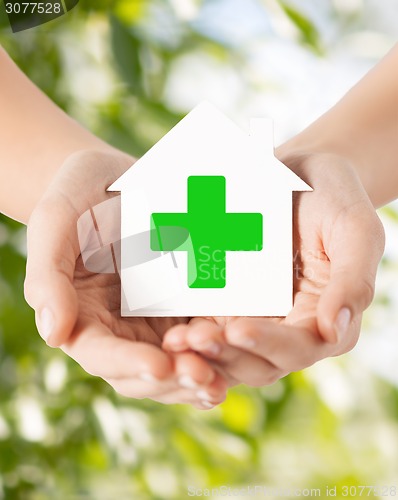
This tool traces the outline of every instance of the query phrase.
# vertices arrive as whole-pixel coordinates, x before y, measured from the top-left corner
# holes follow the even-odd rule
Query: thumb
[[[347,213],[340,216],[335,223],[330,236],[330,241],[326,250],[331,263],[330,280],[321,295],[317,309],[317,320],[320,333],[328,341],[333,343],[341,341],[348,331],[352,320],[366,309],[373,300],[377,268],[384,250],[384,229],[374,210],[366,209],[361,214],[351,215]]]
[[[76,233],[76,217],[72,208],[65,204],[61,204],[59,199],[55,200],[50,198],[41,202],[32,214],[28,224],[27,239],[28,257],[25,284],[25,297],[28,303],[35,311],[38,330],[43,339],[52,347],[57,347],[63,344],[69,337],[77,320],[78,308],[78,303],[76,291],[73,285],[73,278],[76,260],[78,253],[74,247],[72,234]]]

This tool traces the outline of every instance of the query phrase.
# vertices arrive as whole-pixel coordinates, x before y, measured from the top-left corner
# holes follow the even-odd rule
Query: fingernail
[[[163,343],[162,348],[163,346],[163,349],[171,351],[182,351],[186,350],[186,347],[178,343],[175,343],[175,344],[167,342],[168,343]]]
[[[199,399],[203,401],[211,401],[213,399],[206,391],[202,390],[201,390],[197,392],[196,395],[198,398]]]
[[[50,309],[46,307],[40,313],[38,318],[37,325],[40,336],[47,342],[49,338],[53,331],[54,325],[54,318],[53,314]]]
[[[215,407],[215,405],[214,405],[209,402],[205,400],[204,400],[200,402],[202,403],[201,404],[205,407],[209,409],[211,409]]]
[[[218,343],[212,342],[199,347],[198,348],[201,352],[210,354],[214,356],[215,356],[219,355],[221,351],[221,347]]]
[[[144,372],[139,374],[139,377],[142,381],[149,382],[153,383],[158,381],[158,380],[155,376],[150,373],[146,372]]]
[[[194,380],[191,376],[187,375],[181,375],[178,379],[178,381],[179,385],[185,388],[193,389],[197,387],[198,387],[198,383],[194,381]]]
[[[246,338],[240,338],[236,339],[236,344],[244,348],[252,349],[256,346],[256,342],[254,339],[244,337]]]
[[[342,340],[343,337],[347,334],[348,330],[351,320],[351,313],[349,309],[345,307],[339,311],[334,326],[337,338],[338,341]]]

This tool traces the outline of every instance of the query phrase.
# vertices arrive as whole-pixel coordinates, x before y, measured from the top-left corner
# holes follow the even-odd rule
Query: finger
[[[184,403],[191,404],[199,409],[210,409],[220,404],[225,400],[228,387],[227,383],[222,376],[216,373],[214,380],[207,386],[200,388],[197,390],[180,389],[176,391],[156,397],[154,399],[167,404]]]
[[[231,322],[226,326],[225,335],[228,343],[242,348],[263,358],[276,367],[275,377],[279,378],[285,374],[305,368],[324,358],[334,354],[336,346],[326,342],[316,332],[316,319],[312,320],[312,327],[309,323],[304,327],[286,326],[266,319],[244,318]]]
[[[186,339],[189,347],[203,355],[212,359],[234,380],[249,386],[259,387],[273,383],[281,376],[281,371],[268,361],[239,347],[232,346],[227,344],[223,332],[224,328],[214,323],[213,321],[198,318],[190,322],[190,327],[186,335]]]
[[[172,354],[174,361],[174,368],[178,382],[181,387],[195,390],[202,386],[206,386],[212,383],[216,376],[216,372],[212,366],[207,361],[197,354],[193,352],[182,352],[184,353]]]
[[[168,381],[167,380],[161,381],[154,378],[153,381],[146,380],[144,381],[136,377],[119,379],[105,378],[103,379],[119,394],[124,397],[135,399],[142,399],[149,398],[153,400],[167,404],[179,401],[170,399],[170,402],[166,401],[166,395],[171,395],[181,390],[176,382]],[[165,400],[161,401],[162,397]]]
[[[177,380],[160,382],[159,381],[145,382],[135,379],[117,379],[119,380],[108,379],[107,382],[120,394],[125,397],[137,399],[150,398],[155,401],[165,404],[190,404],[200,409],[210,409],[220,404],[225,400],[227,388],[227,384],[220,375],[216,375],[212,383],[205,388],[197,390],[188,389],[179,387]]]
[[[317,310],[318,327],[321,334],[328,342],[336,342],[342,339],[347,333],[353,318],[363,312],[373,300],[376,272],[384,247],[384,234],[382,226],[376,214],[362,205],[342,213],[334,225],[331,235],[329,244],[326,250],[331,262],[331,271],[330,280],[320,297]]]
[[[212,320],[200,318],[194,318],[190,321],[186,335],[186,342],[190,348],[199,351],[204,355],[217,360],[223,359],[227,360],[228,356],[228,346],[223,335],[223,327],[217,324]]]
[[[164,340],[164,348],[177,352],[184,350],[191,349],[212,360],[226,378],[234,384],[239,383],[257,387],[267,385],[273,382],[281,376],[280,370],[267,361],[253,354],[246,351],[239,347],[235,347],[227,344],[223,335],[223,327],[217,324],[213,321],[201,318],[195,318],[187,325],[180,325],[169,331]]]
[[[115,336],[103,325],[99,323],[94,323],[87,319],[80,319],[77,323],[69,341],[62,346],[62,350],[80,364],[85,371],[93,375],[106,379],[113,379],[140,378],[144,381],[162,381],[169,377],[174,377],[173,361],[169,355],[158,347],[144,342],[137,342]]]
[[[67,206],[48,200],[40,205],[34,212],[28,224],[27,241],[28,256],[25,285],[25,297],[30,306],[35,310],[37,327],[44,340],[51,346],[59,346],[70,336],[76,321],[78,310],[78,302],[76,292],[73,286],[73,276],[77,254],[72,242],[72,236],[76,231],[74,214],[72,210]]]
[[[200,405],[208,408],[208,409],[222,403],[225,400],[228,388],[227,382],[223,376],[216,372],[215,371],[215,376],[212,382],[208,385],[204,387],[199,388],[195,395],[198,400]]]
[[[179,325],[172,326],[165,334],[163,338],[162,348],[175,352],[180,352],[189,349],[186,336],[189,330],[188,324],[177,324]]]

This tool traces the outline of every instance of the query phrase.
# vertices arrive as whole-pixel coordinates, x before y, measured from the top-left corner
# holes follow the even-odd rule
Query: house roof
[[[281,189],[292,191],[311,191],[310,187],[274,156],[272,120],[260,118],[251,120],[250,135],[247,134],[213,105],[207,102],[203,102],[198,105],[162,138],[138,161],[108,188],[108,191],[121,191],[148,180],[148,176],[160,182],[168,182],[171,174],[174,177],[190,175],[244,175],[248,173],[265,176]]]

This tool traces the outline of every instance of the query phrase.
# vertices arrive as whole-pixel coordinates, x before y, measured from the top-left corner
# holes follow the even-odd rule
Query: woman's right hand
[[[120,394],[133,398],[149,398],[162,403],[189,403],[200,409],[209,409],[225,400],[227,384],[220,374],[198,354],[192,352],[172,354],[161,349],[163,337],[170,327],[187,322],[187,318],[130,318],[120,317],[120,279],[118,274],[95,274],[86,270],[81,259],[77,230],[77,221],[84,212],[107,200],[112,196],[105,190],[135,162],[131,157],[110,149],[110,153],[91,151],[76,152],[67,159],[56,175],[45,194],[33,212],[28,225],[28,260],[25,287],[25,295],[28,302],[35,311],[38,331],[50,346],[58,346],[81,365],[88,373],[103,378]]]

